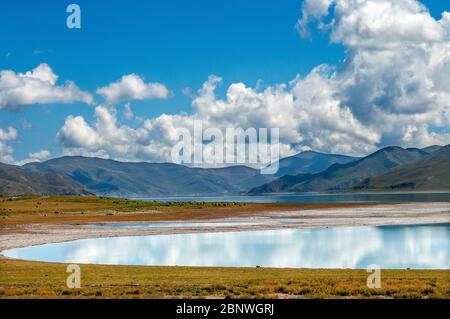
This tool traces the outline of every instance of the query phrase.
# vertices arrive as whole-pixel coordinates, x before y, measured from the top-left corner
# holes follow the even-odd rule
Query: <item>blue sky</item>
[[[192,98],[182,93],[184,87],[196,92],[212,73],[224,79],[217,91],[223,95],[230,84],[240,81],[253,88],[260,79],[263,87],[291,81],[297,75],[306,76],[315,67],[323,63],[340,66],[346,55],[346,47],[341,43],[331,43],[328,35],[314,29],[311,39],[301,38],[294,26],[301,15],[302,1],[286,0],[234,1],[203,0],[189,1],[178,0],[150,1],[133,0],[71,1],[17,1],[2,1],[0,5],[0,70],[12,70],[16,72],[27,72],[42,63],[47,63],[59,77],[58,84],[68,80],[74,81],[82,90],[94,93],[97,88],[118,80],[124,75],[136,73],[147,81],[163,83],[172,93],[168,99],[132,101],[133,111],[137,117],[154,118],[163,113],[174,114],[192,111]],[[15,127],[18,131],[18,139],[10,143],[14,148],[14,158],[18,160],[26,158],[28,154],[44,149],[49,150],[53,156],[61,155],[61,147],[54,138],[69,114],[82,115],[88,123],[93,120],[94,106],[81,103],[55,104],[26,106],[16,113],[0,109],[0,128]],[[66,27],[66,6],[72,2],[79,4],[82,11],[82,30],[71,30]],[[449,10],[449,5],[442,1],[424,1],[435,19],[440,19],[442,11]],[[115,105],[120,115],[124,103]],[[32,128],[26,128],[26,123],[30,123]]]

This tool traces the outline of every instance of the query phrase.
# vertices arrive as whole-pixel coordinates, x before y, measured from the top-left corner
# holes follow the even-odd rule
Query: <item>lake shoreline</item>
[[[265,268],[146,266],[129,266],[81,264],[82,274],[82,289],[66,289],[67,264],[62,263],[30,261],[0,256],[0,298],[206,298],[449,298],[448,270],[383,270],[383,288],[374,290],[366,287],[367,272],[363,269]],[[400,203],[320,203],[227,205],[222,206],[203,204],[184,204],[180,207],[172,203],[140,208],[134,203],[112,203],[110,199],[94,198],[48,198],[38,197],[24,200],[28,204],[11,202],[19,208],[0,219],[0,250],[50,243],[92,238],[204,232],[246,231],[257,230],[329,227],[436,224],[450,223],[450,202]],[[156,223],[230,221],[241,224],[234,227],[175,228],[155,229],[99,229],[96,224]],[[241,225],[245,220],[263,220],[262,225]],[[282,225],[276,221],[296,220],[300,223]]]
[[[151,213],[136,212],[124,214],[125,218],[112,218],[108,215],[95,215],[91,218],[78,219],[74,218],[60,218],[60,222],[45,223],[45,219],[31,219],[29,223],[1,223],[0,251],[10,249],[49,243],[64,242],[82,239],[130,236],[161,235],[207,232],[227,232],[273,230],[303,228],[371,226],[434,224],[450,223],[450,202],[431,202],[417,203],[373,203],[369,205],[363,203],[347,205],[310,206],[296,209],[294,204],[288,209],[253,210],[247,214],[213,215],[208,218],[202,218],[196,219],[194,214],[191,219],[184,217],[177,219],[172,218],[162,219],[152,219],[155,215]],[[209,226],[204,227],[128,228],[107,228],[96,224],[144,223],[155,222],[170,222],[218,222],[235,223],[235,225],[220,227]]]

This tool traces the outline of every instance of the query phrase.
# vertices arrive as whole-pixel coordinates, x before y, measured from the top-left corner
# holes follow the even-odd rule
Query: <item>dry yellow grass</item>
[[[65,264],[33,262],[7,259],[0,259],[0,298],[178,298],[182,297],[187,298],[450,298],[450,272],[442,270],[382,270],[382,287],[378,289],[371,289],[366,286],[367,271],[362,270],[289,269],[243,268],[165,267],[86,265],[81,265],[81,289],[68,289],[65,284],[67,276]]]
[[[276,210],[296,210],[316,208],[341,207],[377,205],[373,203],[269,203],[265,204],[249,203],[221,203],[166,202],[152,202],[92,196],[81,197],[71,196],[29,196],[25,197],[0,197],[0,225],[9,225],[35,223],[76,223],[110,221],[161,221],[214,219],[227,217],[248,216]]]

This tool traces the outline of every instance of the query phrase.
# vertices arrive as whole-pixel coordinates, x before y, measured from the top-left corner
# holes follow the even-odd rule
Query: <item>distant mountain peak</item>
[[[14,195],[27,195],[31,194],[48,195],[93,195],[82,184],[75,181],[65,174],[54,172],[47,172],[31,171],[19,166],[9,165],[0,163],[0,194],[9,196]]]
[[[384,190],[441,190],[450,189],[450,145],[439,147],[432,152],[427,152],[422,149],[421,151],[427,154],[416,161],[395,167],[382,174],[368,178],[359,184],[355,186],[355,189]]]
[[[338,191],[351,188],[366,179],[383,173],[390,169],[404,164],[411,163],[424,157],[429,156],[427,152],[413,148],[407,149],[397,146],[388,146],[376,151],[368,156],[345,163],[336,162],[332,164],[326,169],[322,171],[300,179],[283,177],[270,183],[251,190],[252,194],[261,191],[267,192],[274,189],[278,192],[307,192]]]
[[[251,190],[250,193],[273,192],[308,192],[339,191],[357,188],[362,189],[430,189],[438,187],[445,189],[450,188],[450,145],[444,146],[433,145],[422,149],[393,146],[385,147],[363,158],[334,154],[328,154],[309,150],[279,160],[279,173],[275,175],[262,175],[259,170],[240,165],[218,168],[207,168],[191,167],[170,163],[124,162],[96,157],[68,156],[52,159],[42,163],[37,162],[25,164],[21,167],[0,163],[0,194],[84,194],[93,193],[99,195],[128,196],[213,195],[238,194]]]
[[[77,156],[68,156],[39,163],[35,163],[31,165],[25,165],[24,169],[34,172],[54,172],[62,174],[83,185],[90,191],[99,195],[122,196],[148,196],[205,195],[214,195],[237,194],[259,185],[269,182],[276,177],[268,175],[262,175],[259,170],[242,165],[219,168],[204,168],[190,167],[173,163],[123,162],[107,159]]]
[[[423,148],[422,147],[422,151],[424,151],[428,153],[433,153],[439,150],[443,147],[445,146],[435,145],[430,145],[430,146]]]
[[[336,163],[347,163],[359,159],[354,157],[343,155],[333,154],[329,154],[318,152],[311,150],[307,150],[288,157],[283,158],[279,160],[279,170],[275,175],[279,177],[286,175],[311,174],[319,172],[324,170],[332,165]]]

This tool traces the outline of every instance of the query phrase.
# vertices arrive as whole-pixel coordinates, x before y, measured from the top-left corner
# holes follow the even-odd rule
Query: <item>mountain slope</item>
[[[435,152],[442,148],[442,146],[436,145],[432,145],[424,148],[421,149],[424,151],[430,154]]]
[[[314,174],[322,171],[326,169],[332,165],[336,163],[341,164],[345,164],[357,160],[358,158],[348,156],[333,154],[327,154],[310,151],[305,151],[290,157],[284,158],[279,161],[279,171],[274,175],[279,176],[289,175],[306,174]]]
[[[285,183],[282,188],[277,191],[282,192],[309,192],[332,191],[336,191],[348,189],[360,183],[367,178],[381,174],[392,168],[408,163],[410,163],[427,155],[428,153],[418,149],[404,149],[400,147],[387,147],[361,159],[345,164],[334,164],[324,171],[313,175],[299,182],[289,183]],[[249,192],[255,193],[255,188]],[[262,185],[261,189],[267,186]]]
[[[438,149],[429,155],[410,164],[403,165],[390,170],[385,173],[378,176],[367,179],[355,187],[355,189],[367,189],[406,190],[439,190],[450,189],[450,144]]]
[[[0,163],[0,194],[8,196],[18,195],[37,194],[73,195],[86,195],[90,194],[83,185],[73,180],[69,177],[63,174],[51,172],[31,172],[21,167]]]
[[[271,175],[261,175],[259,171],[245,166],[236,166],[224,168],[212,169],[191,168],[181,165],[166,163],[139,163],[121,162],[97,158],[75,157],[64,157],[41,163],[34,163],[25,165],[26,170],[35,171],[57,172],[66,174],[96,194],[122,196],[176,195],[207,195],[236,194],[268,182],[275,178]]]
[[[298,184],[308,179],[313,175],[309,174],[298,174],[296,175],[285,175],[271,182],[252,189],[249,192],[249,194],[280,193],[284,192],[288,189],[293,185]]]

